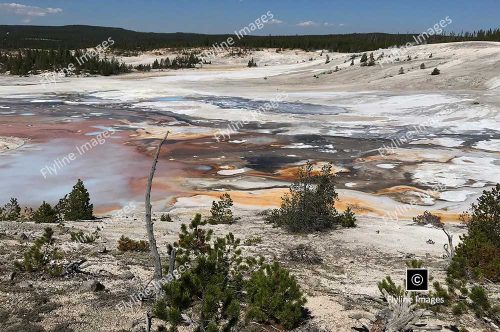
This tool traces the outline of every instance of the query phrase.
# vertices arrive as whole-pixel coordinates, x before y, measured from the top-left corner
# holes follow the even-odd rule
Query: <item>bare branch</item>
[[[446,235],[448,239],[448,244],[444,244],[444,246],[443,246],[446,253],[445,256],[447,258],[451,261],[451,259],[453,259],[455,253],[455,249],[453,243],[453,235],[449,233],[446,229],[444,225],[443,224],[441,228]]]

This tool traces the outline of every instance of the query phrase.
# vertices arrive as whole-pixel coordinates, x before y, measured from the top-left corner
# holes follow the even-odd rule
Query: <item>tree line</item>
[[[78,50],[72,51],[67,49],[61,50],[37,50],[26,49],[13,52],[0,52],[0,73],[8,73],[21,76],[30,74],[34,75],[39,74],[44,71],[52,71],[64,73],[66,75],[79,75],[85,73],[95,75],[101,75],[105,76],[116,75],[130,72],[134,69],[140,71],[149,71],[152,69],[174,69],[193,68],[203,60],[194,53],[187,53],[177,56],[173,59],[168,58],[157,59],[151,64],[142,64],[135,66],[127,65],[113,57],[91,56],[83,50]],[[69,69],[70,65],[74,70]]]
[[[235,36],[229,34],[219,35],[212,35],[189,33],[148,33],[132,31],[118,28],[97,27],[77,25],[56,27],[40,26],[18,26],[0,25],[0,49],[17,49],[21,48],[40,49],[80,49],[94,47],[111,36],[116,42],[114,47],[123,50],[143,51],[164,48],[209,47],[227,40],[227,38]],[[359,33],[347,34],[278,36],[248,36],[235,40],[235,46],[239,47],[260,48],[278,48],[311,50],[316,49],[326,49],[339,52],[357,52],[390,47],[396,45],[403,45],[414,40],[413,37],[420,34]],[[500,28],[457,33],[453,32],[431,36],[427,39],[427,43],[441,43],[463,41],[500,41]]]
[[[135,66],[134,69],[141,71],[149,71],[152,69],[175,69],[194,68],[197,64],[202,63],[202,59],[197,56],[193,53],[188,53],[190,54],[185,54],[177,56],[171,61],[169,57],[165,58],[161,58],[159,62],[157,58],[152,64],[146,65],[142,64]]]
[[[19,75],[38,74],[42,71],[53,71],[69,73],[68,67],[71,63],[74,70],[70,72],[78,75],[82,73],[97,74],[107,76],[130,72],[131,68],[124,63],[118,61],[115,57],[110,58],[98,56],[85,56],[86,51],[80,50],[71,51],[67,49],[47,50],[20,49],[14,52],[0,52],[0,73],[4,73],[8,72],[12,75]]]

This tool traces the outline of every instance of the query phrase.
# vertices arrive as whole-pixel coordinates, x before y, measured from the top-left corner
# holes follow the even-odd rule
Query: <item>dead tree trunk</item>
[[[376,321],[376,328],[372,327],[371,331],[374,330],[390,332],[394,332],[405,331],[424,314],[424,310],[416,310],[416,304],[412,304],[410,299],[405,299],[402,297],[394,297],[385,290],[382,290],[383,294],[388,303],[388,308],[382,311],[380,315],[383,319]]]
[[[170,132],[167,132],[165,136],[159,144],[156,151],[153,161],[152,167],[149,175],[147,183],[145,199],[146,218],[146,227],[150,249],[151,254],[153,259],[154,267],[154,280],[159,283],[162,277],[162,272],[161,261],[156,242],[154,234],[154,229],[152,219],[151,190],[153,178],[156,170],[156,167],[160,152],[162,146],[167,139]],[[159,294],[161,292],[157,290],[157,297]]]
[[[443,225],[442,228],[443,231],[446,235],[448,239],[448,244],[444,244],[444,246],[443,246],[446,253],[445,256],[447,258],[451,261],[453,258],[455,253],[455,249],[453,243],[453,235],[448,232]]]

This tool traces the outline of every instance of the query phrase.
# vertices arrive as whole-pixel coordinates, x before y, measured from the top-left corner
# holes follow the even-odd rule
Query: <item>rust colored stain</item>
[[[285,188],[278,188],[274,189],[268,189],[255,192],[237,191],[228,191],[228,192],[235,203],[254,207],[271,208],[278,208],[281,203],[281,198],[290,191]],[[382,217],[386,215],[387,210],[383,209],[383,207],[377,206],[372,203],[353,196],[343,195],[335,202],[335,206],[339,211],[343,211],[350,207],[357,215],[368,216],[377,216]],[[430,212],[440,216],[444,222],[455,222],[459,220],[459,214],[455,213],[450,213],[439,211],[434,211],[430,210]],[[214,198],[216,201],[220,196],[222,192],[198,192],[192,194],[207,195]],[[415,211],[413,214],[411,210],[406,213],[403,213],[398,216],[401,219],[412,219],[415,215]]]

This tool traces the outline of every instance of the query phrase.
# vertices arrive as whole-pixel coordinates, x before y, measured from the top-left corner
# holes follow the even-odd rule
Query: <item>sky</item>
[[[137,31],[152,32],[189,32],[218,34],[229,33],[247,26],[263,15],[270,12],[273,18],[266,23],[263,28],[252,33],[258,35],[330,34],[360,32],[421,33],[448,16],[453,22],[444,30],[457,32],[500,27],[500,0],[357,0],[171,0],[51,0],[0,2],[0,24],[47,25],[52,26],[78,24],[125,28]]]

